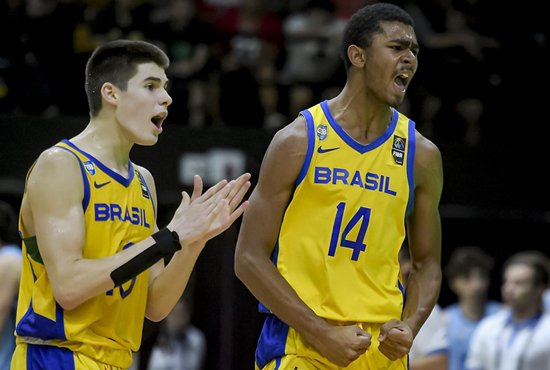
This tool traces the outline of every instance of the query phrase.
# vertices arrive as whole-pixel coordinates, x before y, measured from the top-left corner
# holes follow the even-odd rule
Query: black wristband
[[[155,241],[155,243],[145,250],[124,264],[113,271],[110,275],[116,287],[132,279],[152,266],[158,261],[167,257],[171,257],[175,252],[182,249],[178,234],[165,228],[152,235],[152,237]]]
[[[182,247],[180,243],[179,235],[175,231],[171,231],[166,228],[164,228],[157,232],[153,234],[152,237],[159,246],[163,252],[168,253],[173,253],[181,249]]]

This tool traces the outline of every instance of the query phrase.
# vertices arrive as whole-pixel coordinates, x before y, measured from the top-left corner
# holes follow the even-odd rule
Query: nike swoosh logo
[[[340,147],[334,148],[324,149],[321,147],[319,147],[317,151],[319,152],[317,153],[325,153],[330,152],[336,150],[340,149],[338,148]]]
[[[98,184],[98,183],[94,181],[94,187],[97,189],[101,188],[109,184],[110,183],[112,182],[110,181],[104,183]]]

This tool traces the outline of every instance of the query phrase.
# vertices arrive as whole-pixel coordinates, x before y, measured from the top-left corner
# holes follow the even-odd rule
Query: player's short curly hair
[[[93,117],[97,115],[102,107],[101,86],[108,81],[122,90],[126,90],[128,81],[137,73],[137,68],[139,64],[152,62],[164,69],[168,68],[169,64],[169,58],[161,49],[154,45],[144,41],[116,40],[105,44],[97,48],[88,61],[86,67],[85,89],[88,99],[90,114]]]
[[[494,266],[494,259],[491,257],[478,246],[465,246],[463,247],[459,247],[454,250],[444,271],[445,276],[448,281],[451,281],[458,277],[468,277],[473,269],[478,269],[489,275]]]
[[[355,45],[363,49],[368,48],[372,42],[372,36],[382,32],[381,22],[400,22],[410,26],[415,26],[412,17],[404,10],[397,5],[386,3],[375,3],[377,4],[368,5],[359,10],[349,20],[344,30],[341,46],[341,56],[343,59],[347,71],[350,67],[351,63],[347,55],[347,51],[350,45]]]

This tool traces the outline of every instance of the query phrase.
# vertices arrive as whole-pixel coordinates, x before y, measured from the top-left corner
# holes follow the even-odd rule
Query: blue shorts
[[[79,353],[73,352],[65,348],[45,345],[36,345],[24,343],[17,344],[12,360],[11,370],[49,370],[53,369],[60,370],[124,370],[121,368],[101,363],[89,357]]]

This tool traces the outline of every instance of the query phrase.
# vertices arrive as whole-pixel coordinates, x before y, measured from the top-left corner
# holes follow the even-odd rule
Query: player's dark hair
[[[463,246],[465,247],[460,247],[454,250],[444,271],[445,276],[448,281],[451,281],[458,277],[468,277],[473,270],[478,269],[487,274],[488,276],[494,265],[494,259],[484,252],[480,247],[474,246]]]
[[[371,45],[373,36],[382,32],[381,22],[400,22],[410,26],[415,26],[412,17],[405,11],[397,5],[386,3],[375,3],[377,4],[368,5],[356,12],[349,20],[344,30],[341,46],[341,56],[343,59],[347,71],[350,67],[351,63],[347,55],[347,51],[350,45],[355,45],[363,49],[367,48]]]
[[[153,62],[165,70],[169,65],[169,60],[165,53],[155,45],[142,41],[117,40],[104,44],[96,49],[88,61],[86,67],[85,90],[88,98],[88,102],[91,116],[96,116],[102,108],[101,86],[108,81],[122,90],[126,90],[128,81],[137,73],[137,68],[139,64]]]
[[[533,282],[534,286],[538,287],[542,286],[547,287],[549,283],[549,275],[550,261],[548,257],[541,252],[532,250],[534,251],[524,251],[516,253],[507,259],[503,265],[503,274],[507,268],[513,265],[526,265],[532,268],[534,275]]]

